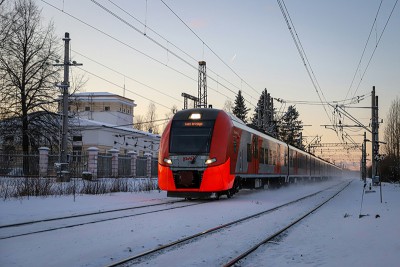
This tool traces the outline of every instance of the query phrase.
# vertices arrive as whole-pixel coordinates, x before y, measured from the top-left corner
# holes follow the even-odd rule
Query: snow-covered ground
[[[333,183],[333,181],[303,185],[293,185],[273,190],[244,190],[230,199],[223,199],[195,206],[158,213],[115,220],[32,235],[0,240],[0,266],[103,266],[180,238],[268,208],[276,206],[326,187]],[[381,203],[379,187],[373,187],[374,192],[363,193],[363,183],[356,178],[346,189],[321,209],[284,235],[281,239],[269,244],[241,264],[243,266],[282,266],[286,265],[335,266],[400,266],[400,204],[400,185],[386,184],[382,186],[383,203]],[[166,192],[153,191],[138,193],[116,193],[105,195],[80,195],[75,199],[71,196],[9,200],[0,202],[0,225],[91,212],[151,204],[166,200]],[[2,228],[0,232],[2,236],[8,232],[7,228]],[[363,202],[361,214],[366,215],[359,218],[362,198]],[[259,232],[255,227],[246,231]]]

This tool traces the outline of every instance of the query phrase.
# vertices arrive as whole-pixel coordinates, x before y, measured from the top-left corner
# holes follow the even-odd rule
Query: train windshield
[[[173,121],[172,123],[170,139],[170,153],[185,154],[198,154],[209,153],[211,142],[211,138],[214,125],[214,121]]]

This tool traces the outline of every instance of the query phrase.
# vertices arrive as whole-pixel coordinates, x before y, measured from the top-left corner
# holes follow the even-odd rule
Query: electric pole
[[[372,157],[371,155],[372,169],[371,176],[373,184],[375,184],[379,183],[379,177],[377,177],[377,162],[379,151],[379,132],[378,111],[378,96],[375,95],[375,86],[373,86],[372,94],[371,99],[371,122],[372,136],[371,140],[372,144]]]
[[[361,171],[361,177],[364,182],[366,182],[367,173],[366,162],[366,142],[370,140],[367,140],[366,137],[366,132],[364,132],[364,137],[362,147],[362,154]]]
[[[69,46],[70,39],[68,31],[63,39],[64,43],[64,60],[63,64],[53,64],[56,66],[64,66],[64,78],[63,83],[56,85],[62,89],[62,132],[61,147],[59,163],[59,167],[60,177],[62,181],[69,181],[69,177],[66,177],[68,173],[68,158],[67,154],[68,144],[68,115],[69,85],[69,66],[79,66],[83,65],[75,62],[70,63]]]
[[[198,98],[197,107],[200,108],[207,108],[207,90],[206,71],[206,62],[204,61],[199,61],[198,78]]]

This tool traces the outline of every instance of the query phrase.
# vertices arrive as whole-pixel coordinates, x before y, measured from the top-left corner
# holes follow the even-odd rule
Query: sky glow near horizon
[[[172,106],[183,108],[182,92],[197,96],[198,61],[203,60],[207,62],[208,104],[222,109],[226,100],[234,101],[237,92],[241,88],[251,115],[263,89],[266,88],[273,97],[287,100],[320,102],[319,98],[307,73],[276,1],[170,1],[163,0],[205,43],[204,45],[160,0],[119,1],[95,0],[131,25],[130,26],[105,11],[93,1],[63,0],[37,0],[45,22],[52,20],[61,44],[65,31],[70,33],[72,59],[84,65],[80,68],[72,68],[72,77],[83,73],[88,80],[83,90],[87,92],[105,91],[123,95],[134,100],[137,105],[134,115],[144,115],[151,100],[155,101],[158,119],[164,118]],[[339,101],[344,99],[348,92],[348,97],[366,95],[364,101],[352,107],[367,107],[371,105],[370,93],[374,85],[379,99],[379,117],[385,121],[391,101],[400,95],[400,8],[397,3],[363,79],[361,78],[396,1],[392,0],[383,1],[359,70],[355,72],[381,1],[323,1],[309,0],[304,1],[284,1],[323,94],[327,101]],[[334,131],[325,129],[322,125],[331,125],[332,109],[328,109],[328,116],[321,105],[295,104],[305,125],[303,133],[309,142],[317,135],[322,136],[322,143],[342,141]],[[371,115],[371,109],[352,109],[347,110],[361,122],[368,126]],[[356,142],[361,144],[363,131],[349,128],[348,132]],[[285,105],[275,101],[276,110],[286,109],[290,102]],[[214,55],[213,51],[238,74],[234,73]],[[384,122],[380,127],[380,138],[383,138]],[[344,118],[344,124],[355,124]],[[354,77],[353,87],[349,88]],[[152,42],[151,38],[160,44]]]

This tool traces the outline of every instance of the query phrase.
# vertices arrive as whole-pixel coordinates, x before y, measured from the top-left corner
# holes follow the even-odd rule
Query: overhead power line
[[[63,10],[51,4],[44,0],[40,0],[44,3],[65,14],[72,18],[89,27],[119,43],[139,53],[155,62],[160,64],[193,81],[197,83],[197,80],[174,68],[151,56],[141,51],[111,35],[88,23]],[[209,86],[209,88],[217,93],[222,95],[229,99],[231,99],[231,98],[217,90],[216,90]],[[220,83],[218,83],[218,84],[227,89],[236,95],[236,92],[235,92],[224,85]],[[218,81],[217,80],[211,77],[209,77],[209,78],[214,81]],[[254,106],[251,102],[247,101],[248,102],[252,105]]]
[[[167,47],[156,40],[127,21],[125,20],[109,9],[95,0],[91,0],[92,2],[118,20],[134,30],[154,43],[186,64],[192,68],[196,70],[197,70],[198,66],[192,64],[176,53],[172,51]],[[236,95],[236,92],[231,89],[214,78],[208,75],[207,77],[220,85],[235,95]],[[246,100],[249,103],[254,106],[250,101]],[[182,52],[184,50],[178,49]],[[168,43],[171,43],[168,41],[167,39]],[[184,54],[188,55],[187,53]]]
[[[248,83],[234,70],[207,44],[203,39],[199,37],[199,35],[195,32],[181,19],[179,15],[175,12],[162,0],[160,0],[181,22],[203,43],[204,47],[205,45],[220,61],[234,73],[237,77],[256,93],[258,94],[260,93],[256,90]]]
[[[122,89],[124,89],[124,87],[117,84],[103,77],[92,72],[87,70],[80,67],[77,68],[91,75],[96,77],[113,85]],[[167,106],[154,100],[137,93],[131,90],[125,88],[125,90],[134,94],[151,102],[153,102],[159,105],[160,106],[164,107],[168,109],[170,109],[171,108]]]
[[[133,78],[129,77],[129,76],[109,67],[104,64],[99,62],[84,55],[74,50],[72,50],[74,53],[91,61],[103,67],[129,79],[154,91],[156,91],[156,92],[180,102],[180,99],[174,97],[169,94],[167,94],[155,88],[137,80]]]
[[[327,102],[324,95],[322,90],[319,85],[318,81],[311,66],[296,30],[287,8],[283,0],[277,0],[279,6],[283,16],[285,20],[294,42],[305,67],[309,77],[321,103],[330,122],[333,123],[331,118],[327,111],[325,103]],[[321,96],[319,91],[320,91],[325,101],[322,100]]]
[[[353,95],[354,96],[357,92],[364,77],[368,69],[372,59],[374,55],[384,33],[392,15],[395,8],[398,2],[398,0],[396,0],[396,1],[387,20],[383,29],[376,44],[372,53],[370,57],[366,67],[361,77],[356,90]]]
[[[146,30],[149,30],[156,35],[162,39],[170,45],[175,48],[188,57],[197,63],[199,60],[190,55],[189,53],[180,48],[175,44],[169,40],[147,25],[147,23],[144,23],[115,3],[111,0],[108,0],[109,2],[122,12],[124,13],[133,19],[140,24],[145,27],[145,31],[144,32],[138,31],[141,33],[146,37],[149,38],[147,33]],[[235,85],[227,79],[226,79],[213,70],[213,69],[209,67],[208,66],[207,71],[212,73],[216,75],[219,79],[220,78],[232,86],[239,90],[243,89]],[[246,92],[242,91],[250,97],[255,100],[253,96],[252,96]],[[216,82],[219,83],[219,81]],[[154,39],[149,39],[152,40]]]
[[[378,15],[380,11],[383,0],[381,0],[381,1],[378,8],[377,13],[376,13],[374,21],[371,27],[371,29],[368,36],[367,40],[362,53],[357,67],[350,85],[346,94],[346,99],[352,87],[356,76],[358,72],[363,58],[367,47],[371,36],[372,32],[377,20]]]

